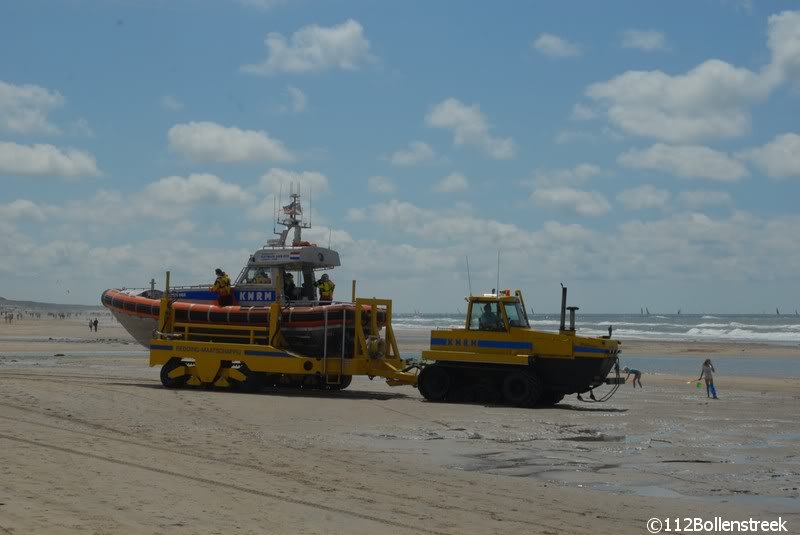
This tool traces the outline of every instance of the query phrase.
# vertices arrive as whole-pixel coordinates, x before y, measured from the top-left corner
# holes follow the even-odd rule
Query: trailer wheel
[[[242,363],[238,370],[246,376],[245,381],[238,381],[235,387],[239,391],[247,393],[254,393],[260,391],[264,386],[264,374],[258,372],[254,372],[249,369],[246,364]]]
[[[175,356],[163,365],[160,371],[160,379],[163,386],[167,388],[179,388],[185,386],[190,376],[186,375],[175,378],[170,377],[169,373],[178,368],[184,365],[180,359]]]
[[[444,401],[446,398],[450,389],[451,382],[451,378],[448,370],[440,366],[431,365],[424,368],[419,376],[418,383],[418,388],[423,397],[430,401]]]
[[[352,375],[341,375],[339,384],[326,384],[327,389],[335,391],[343,390],[347,388],[351,384],[352,380]],[[335,379],[335,376],[331,376],[331,378]]]

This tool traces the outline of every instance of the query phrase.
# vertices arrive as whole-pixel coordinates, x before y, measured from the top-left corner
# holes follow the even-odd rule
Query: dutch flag
[[[289,259],[292,260],[300,260],[300,251],[290,251],[290,254]]]

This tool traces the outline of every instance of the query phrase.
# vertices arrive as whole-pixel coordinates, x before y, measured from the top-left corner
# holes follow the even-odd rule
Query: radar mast
[[[303,209],[300,200],[299,185],[298,192],[291,191],[290,195],[291,201],[288,205],[282,206],[279,213],[276,218],[276,223],[286,227],[283,231],[275,233],[279,238],[269,240],[267,245],[273,247],[285,247],[287,238],[290,231],[294,231],[293,236],[292,245],[298,245],[302,244],[301,233],[302,229],[310,229],[311,225],[303,221]]]

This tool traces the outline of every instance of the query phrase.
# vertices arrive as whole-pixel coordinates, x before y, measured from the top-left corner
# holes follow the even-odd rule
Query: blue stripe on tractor
[[[491,340],[478,340],[478,347],[490,348],[511,349],[525,349],[532,350],[534,345],[530,342],[497,341]]]
[[[244,353],[245,355],[254,356],[269,356],[282,357],[289,356],[284,352],[260,351],[252,350],[245,350]]]
[[[431,338],[431,346],[447,346],[449,345],[463,347],[469,347],[475,345],[482,348],[505,349],[520,349],[533,350],[533,344],[529,342],[497,341],[491,340],[480,340],[455,338],[451,339],[445,338]]]
[[[169,345],[150,345],[150,349],[153,350],[166,350],[170,351],[173,350],[173,346]]]
[[[599,353],[603,354],[608,353],[608,349],[599,348],[588,346],[575,346],[574,352],[579,353],[577,352],[588,353]]]

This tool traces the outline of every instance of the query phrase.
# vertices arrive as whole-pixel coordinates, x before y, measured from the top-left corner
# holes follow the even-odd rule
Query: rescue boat
[[[354,335],[355,303],[320,301],[314,284],[316,271],[332,269],[340,265],[339,252],[302,240],[301,231],[311,227],[302,220],[302,209],[299,193],[291,193],[291,204],[281,207],[282,215],[275,221],[286,228],[252,254],[232,285],[233,306],[217,306],[218,296],[206,285],[185,286],[170,288],[169,295],[175,309],[176,321],[196,326],[209,325],[205,330],[209,341],[222,340],[233,342],[222,330],[211,326],[264,326],[264,337],[268,337],[270,305],[275,302],[281,303],[281,331],[289,348],[311,355],[340,352],[346,346],[351,347]],[[103,292],[101,302],[141,345],[148,348],[157,324],[163,292],[155,288],[152,282],[150,288],[113,288]],[[378,310],[378,324],[383,326],[385,319],[383,312]],[[361,318],[368,318],[370,310],[363,310]],[[289,279],[296,281],[294,287],[285,283]],[[287,244],[290,231],[294,238]]]

